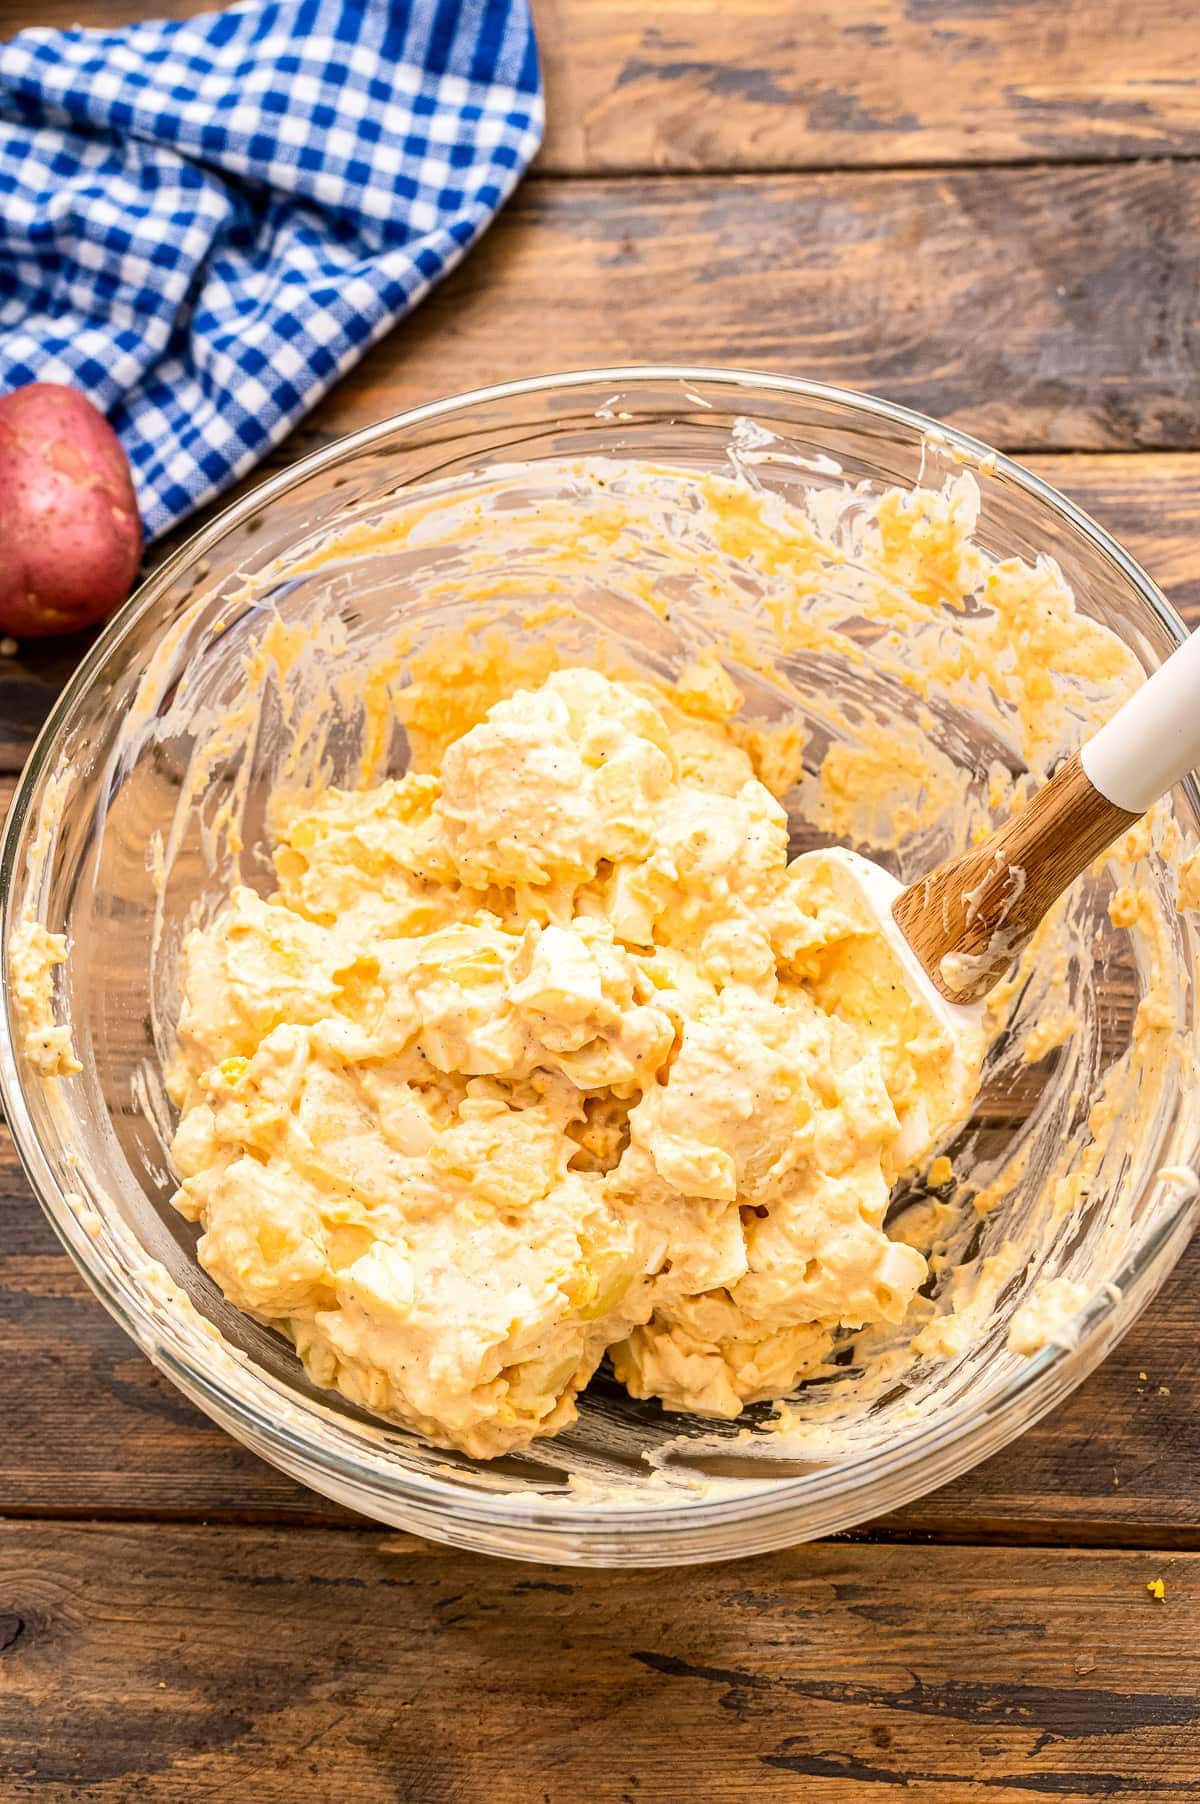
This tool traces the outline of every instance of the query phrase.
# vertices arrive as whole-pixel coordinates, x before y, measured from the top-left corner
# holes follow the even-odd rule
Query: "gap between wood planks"
[[[667,184],[689,180],[726,180],[791,178],[808,179],[905,175],[936,176],[1034,171],[1109,170],[1154,163],[1177,168],[1200,163],[1200,151],[1153,150],[1100,157],[1093,154],[1049,158],[1034,154],[991,159],[953,160],[899,159],[883,163],[766,161],[740,164],[665,167],[648,163],[611,164],[601,168],[554,168],[535,160],[526,179],[568,184],[597,179],[612,183],[646,181]]]
[[[982,1517],[928,1527],[893,1525],[885,1518],[778,1550],[781,1554],[808,1546],[947,1548],[971,1547],[1050,1554],[1068,1552],[1143,1555],[1149,1558],[1200,1555],[1200,1523],[1189,1530],[1174,1524],[1104,1525],[1034,1521],[1023,1523]],[[161,1525],[182,1528],[291,1533],[316,1533],[369,1538],[381,1536],[449,1556],[456,1552],[452,1547],[370,1518],[355,1515],[281,1514],[268,1508],[187,1510],[175,1508],[121,1511],[60,1507],[0,1507],[0,1525],[76,1525],[135,1532]],[[753,1554],[746,1559],[770,1559],[772,1554]]]

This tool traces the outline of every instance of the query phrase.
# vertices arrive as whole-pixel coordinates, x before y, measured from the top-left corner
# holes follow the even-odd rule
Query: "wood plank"
[[[757,169],[1047,160],[1195,153],[1200,147],[1200,26],[1185,0],[1150,0],[1136,7],[1115,8],[1105,0],[1024,0],[1018,5],[980,5],[977,0],[807,0],[740,0],[718,7],[666,0],[649,10],[631,0],[534,0],[547,90],[548,128],[541,168],[579,172],[661,169]]]
[[[678,1572],[590,1573],[490,1561],[377,1534],[11,1524],[0,1528],[0,1766],[11,1800],[87,1798],[90,1804],[249,1796],[264,1801],[343,1796],[362,1804],[490,1799],[496,1804],[627,1804],[680,1798],[853,1804],[893,1786],[917,1804],[1027,1804],[1050,1795],[1067,1803],[1126,1794],[1154,1801],[1198,1796],[1200,1785],[1200,1647],[1194,1633],[1200,1574],[1197,1556],[820,1545],[769,1558]],[[1154,1602],[1145,1586],[1162,1576],[1167,1600]]]
[[[0,1514],[135,1517],[150,1515],[206,1520],[347,1522],[348,1515],[259,1461],[202,1416],[158,1373],[101,1309],[46,1225],[18,1166],[6,1133],[0,1129],[0,1418],[4,1424]],[[1011,1446],[953,1484],[871,1527],[884,1534],[1200,1548],[1200,1369],[1196,1361],[1200,1240],[1188,1251],[1160,1296],[1096,1374],[1060,1408]]]
[[[0,0],[0,38],[6,38],[28,27],[61,28],[80,26],[91,29],[115,29],[130,21],[161,18],[183,19],[210,9],[192,0],[35,0]]]
[[[651,10],[630,0],[533,0],[546,87],[548,124],[540,168],[567,173],[725,169],[749,170],[1195,155],[1200,148],[1200,27],[1187,0],[1148,0],[1136,7],[1114,7],[1106,0],[1025,0],[1019,5],[980,5],[977,0],[806,0],[732,0],[720,7],[697,6],[694,0],[663,0]],[[134,16],[185,16],[200,9],[194,0],[0,0],[0,38],[28,24],[110,26]]]
[[[1190,621],[1200,621],[1200,538],[1195,525],[1200,516],[1200,455],[1184,453],[1112,455],[1058,454],[1026,456],[1023,461],[1035,472],[1075,500],[1114,535],[1141,562]],[[66,641],[26,642],[14,657],[0,658],[0,773],[19,770],[56,695],[89,640],[86,634]],[[335,396],[305,436],[321,443],[330,442],[344,427]],[[195,520],[154,551],[161,557],[195,528]],[[241,486],[247,490],[263,479],[265,470]],[[290,458],[279,456],[269,468],[283,467]]]
[[[332,415],[343,432],[442,393],[551,370],[646,362],[718,363],[795,372],[888,396],[959,425],[1006,450],[1185,449],[1200,447],[1200,349],[1193,297],[1200,285],[1200,166],[1144,163],[1114,166],[655,180],[527,181],[477,249],[401,328],[369,355],[294,435],[293,451],[320,442]]]

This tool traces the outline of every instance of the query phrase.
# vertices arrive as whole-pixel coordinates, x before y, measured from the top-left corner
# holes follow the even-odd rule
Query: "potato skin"
[[[76,631],[108,617],[129,594],[141,557],[142,529],[129,465],[121,444],[101,413],[81,394],[68,386],[31,383],[0,398],[0,631],[18,637],[56,636]]]

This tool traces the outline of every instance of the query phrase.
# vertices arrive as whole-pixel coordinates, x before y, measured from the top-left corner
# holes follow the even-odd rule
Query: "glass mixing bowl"
[[[230,853],[220,827],[236,804],[251,880],[267,885],[264,797],[285,768],[297,717],[268,685],[257,717],[218,736],[197,723],[235,701],[268,624],[339,620],[337,703],[320,726],[333,772],[351,777],[363,742],[362,694],[371,646],[404,621],[416,648],[472,607],[453,542],[344,536],[410,507],[415,494],[454,492],[520,463],[507,522],[536,521],[539,482],[572,492],[553,466],[586,455],[746,473],[760,486],[928,483],[969,467],[983,491],[979,540],[990,554],[1053,557],[1081,602],[1153,669],[1185,632],[1147,576],[1088,517],[1025,470],[959,434],[885,402],[802,381],[731,371],[657,368],[593,372],[513,383],[421,408],[335,443],[237,502],[167,561],[101,635],[58,701],[24,772],[6,825],[1,864],[4,947],[24,910],[70,938],[55,1005],[71,1020],[82,1072],[68,1080],[41,1080],[23,1056],[9,993],[0,1032],[0,1088],[31,1183],[58,1234],[103,1303],[154,1362],[199,1406],[268,1461],[363,1514],[462,1547],[547,1561],[624,1565],[680,1563],[748,1554],[839,1530],[937,1487],[1008,1442],[1076,1386],[1144,1306],[1179,1256],[1193,1223],[1198,1124],[1184,1064],[1168,1072],[1097,1186],[1046,1241],[1045,1256],[1011,1278],[966,1356],[919,1368],[872,1398],[854,1432],[797,1454],[759,1427],[762,1409],[731,1425],[667,1416],[600,1375],[583,1398],[579,1422],[563,1436],[489,1465],[435,1449],[309,1384],[288,1343],[228,1306],[194,1259],[195,1231],[170,1208],[170,1112],[160,1082],[174,999],[174,952],[198,905],[209,909]],[[696,620],[685,570],[676,573],[681,624],[672,628],[624,589],[622,571],[578,559],[570,599],[585,636],[614,636],[660,674],[676,669]],[[964,1144],[996,1164],[1031,1135],[1064,1145],[1090,1098],[1063,1094],[1047,1115],[1043,1077],[1011,1061],[994,1069]],[[1097,1079],[1127,1050],[1142,973],[1108,930],[1103,882],[1088,878],[1080,890],[1096,961],[1078,980],[1107,986],[1088,1054]],[[1005,1346],[1005,1328],[1039,1270],[1079,1277],[1088,1297],[1062,1346],[1021,1358]],[[529,606],[544,598],[545,535],[533,533],[503,560],[513,631],[536,633]],[[985,1256],[1019,1225],[1028,1199],[1018,1176],[1008,1203],[975,1224],[971,1255]],[[899,845],[893,868],[911,873],[952,848],[935,833]],[[1177,973],[1196,965],[1190,918],[1170,916],[1166,956]],[[817,696],[837,675],[797,654],[794,676]],[[1172,804],[1181,827],[1195,829],[1200,797],[1185,784]],[[387,769],[400,768],[406,748],[398,727],[375,749]],[[961,723],[949,722],[958,759],[985,758]],[[1180,1029],[1194,1033],[1197,987],[1182,991]],[[861,703],[869,707],[873,648],[867,634]],[[335,532],[343,549],[324,561],[311,554]],[[779,713],[769,686],[750,705]],[[891,684],[885,707],[906,706]]]

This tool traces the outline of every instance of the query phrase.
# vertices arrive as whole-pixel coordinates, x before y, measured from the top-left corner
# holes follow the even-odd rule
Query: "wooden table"
[[[5,1140],[0,1175],[0,1798],[599,1803],[745,1799],[850,1804],[895,1794],[916,1800],[1200,1799],[1200,1244],[1105,1367],[1049,1420],[968,1477],[850,1538],[719,1568],[620,1576],[512,1566],[441,1550],[354,1520],[253,1458],[194,1411],[111,1324],[50,1236]],[[1018,454],[1117,533],[1195,621],[1200,613],[1200,15],[1184,0],[787,0],[540,0],[538,15],[551,121],[539,165],[477,253],[297,430],[288,458],[416,401],[499,378],[605,362],[685,360],[752,365],[862,386],[945,417]],[[0,677],[0,769],[11,779],[77,647],[21,652]],[[133,0],[0,0],[0,36],[27,23],[114,23]]]

